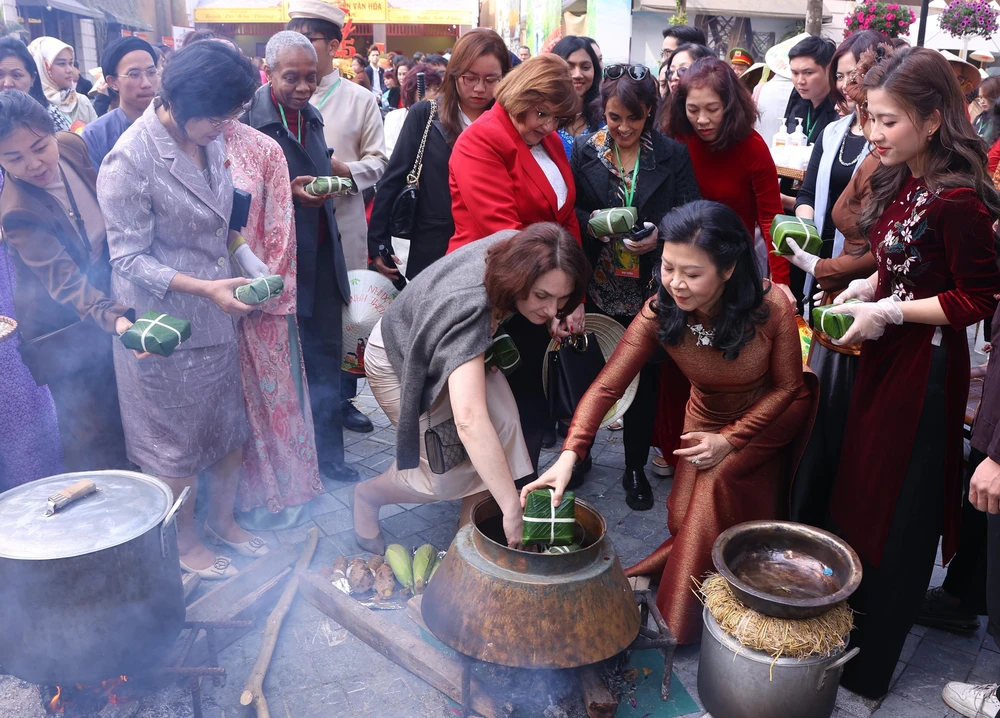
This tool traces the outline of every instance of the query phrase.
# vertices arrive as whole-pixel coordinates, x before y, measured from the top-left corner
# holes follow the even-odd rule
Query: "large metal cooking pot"
[[[603,517],[584,501],[576,499],[576,519],[586,532],[582,550],[564,554],[542,554],[508,548],[503,541],[502,514],[494,499],[488,496],[473,507],[472,521],[459,531],[422,599],[422,617],[433,634],[455,650],[483,661],[524,668],[567,668],[594,663],[618,654],[632,643],[639,631],[640,615],[635,598],[607,533]]]
[[[704,623],[698,674],[698,692],[706,710],[714,716],[729,718],[829,718],[834,710],[840,677],[845,664],[859,652],[859,648],[841,651],[827,656],[799,659],[788,657],[774,659],[766,653],[747,648],[721,629],[706,607],[703,612]]]
[[[37,684],[91,683],[123,675],[134,675],[157,665],[179,633],[186,619],[174,517],[187,492],[175,502],[166,484],[143,474],[121,471],[66,473],[38,480],[0,494],[0,663],[10,674]]]

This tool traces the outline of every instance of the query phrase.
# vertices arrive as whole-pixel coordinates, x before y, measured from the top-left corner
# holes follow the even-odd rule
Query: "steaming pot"
[[[472,521],[460,529],[422,598],[422,617],[433,634],[450,647],[473,658],[502,665],[529,668],[568,668],[594,663],[613,656],[627,648],[639,633],[640,615],[634,596],[606,530],[603,517],[584,501],[576,499],[576,519],[588,536],[581,550],[564,554],[542,554],[508,548],[503,542],[502,513],[492,496],[479,501],[472,510]]]
[[[11,674],[35,684],[91,683],[122,675],[134,675],[159,664],[183,627],[185,611],[174,518],[187,492],[175,502],[168,486],[155,478],[127,471],[102,471],[64,474],[37,480],[0,494],[0,664]]]

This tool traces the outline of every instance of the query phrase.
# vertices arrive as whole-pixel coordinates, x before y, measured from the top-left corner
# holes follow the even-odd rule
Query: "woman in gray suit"
[[[266,553],[266,543],[236,525],[233,512],[243,446],[248,437],[236,337],[236,320],[252,308],[234,299],[233,290],[248,280],[233,277],[227,245],[233,190],[223,143],[218,140],[226,124],[239,118],[259,83],[254,66],[229,44],[205,41],[176,53],[162,79],[161,94],[123,136],[106,158],[98,182],[99,201],[105,216],[113,274],[111,290],[115,301],[135,308],[138,316],[151,309],[191,321],[192,336],[169,357],[140,361],[117,342],[114,357],[128,457],[147,473],[163,478],[177,495],[205,470],[209,478],[209,505],[205,533],[213,543],[224,544],[247,556]],[[193,524],[194,501],[189,501],[179,517],[178,540],[182,568],[206,578],[224,578],[237,573],[227,558],[217,556],[202,544]]]

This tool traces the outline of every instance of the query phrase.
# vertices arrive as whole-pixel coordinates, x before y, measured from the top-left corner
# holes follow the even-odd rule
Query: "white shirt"
[[[558,167],[548,154],[542,145],[531,146],[530,151],[547,178],[557,198],[557,209],[561,210],[567,199],[568,195],[568,187]]]
[[[380,99],[384,91],[380,78],[379,67],[372,67],[372,92]]]

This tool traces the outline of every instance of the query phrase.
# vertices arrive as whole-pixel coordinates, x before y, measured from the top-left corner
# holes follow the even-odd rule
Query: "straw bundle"
[[[846,602],[839,603],[826,613],[814,618],[802,620],[781,619],[767,616],[749,608],[736,598],[725,579],[720,574],[712,573],[700,584],[693,579],[703,602],[722,629],[737,640],[743,646],[766,653],[776,660],[783,656],[798,658],[827,655],[846,647],[845,640],[853,627],[853,614]]]

